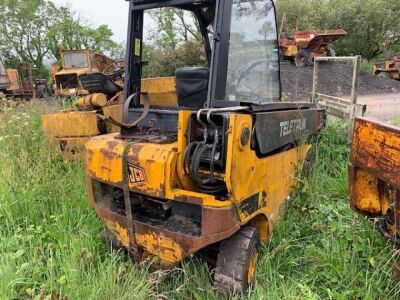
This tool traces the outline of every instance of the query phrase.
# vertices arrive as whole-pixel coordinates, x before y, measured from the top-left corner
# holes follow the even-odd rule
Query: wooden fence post
[[[356,56],[354,59],[353,77],[352,86],[351,102],[350,107],[350,114],[349,125],[348,136],[348,140],[351,141],[353,133],[355,120],[356,116],[356,109],[358,93],[359,83],[359,78],[361,63],[361,56]]]
[[[366,106],[357,103],[359,84],[359,77],[361,65],[361,56],[354,56],[350,57],[316,57],[313,72],[313,79],[311,99],[311,103],[316,103],[319,96],[326,103],[327,111],[340,118],[348,119],[348,139],[351,141],[354,128],[355,118],[360,115],[364,115],[366,111]],[[322,62],[351,62],[353,66],[352,93],[350,101],[341,98],[318,93],[318,83],[319,63]],[[340,116],[337,114],[341,113]]]

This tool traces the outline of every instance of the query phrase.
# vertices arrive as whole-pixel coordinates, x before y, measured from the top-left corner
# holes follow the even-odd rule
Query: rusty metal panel
[[[323,45],[327,45],[331,44],[343,36],[347,35],[347,32],[342,29],[337,29],[333,30],[327,30],[319,32],[311,30],[309,31],[301,31],[295,32],[294,37],[296,44],[301,48],[308,49],[311,51],[317,51]]]
[[[400,189],[400,129],[395,127],[376,122],[365,118],[357,118],[355,124],[350,160],[351,164],[372,174],[381,180],[399,189]]]
[[[175,81],[175,77],[162,77],[158,78],[147,78],[142,80],[142,86],[141,88],[143,92],[147,92],[149,96],[151,105],[162,106],[177,106],[176,86]]]
[[[103,107],[103,113],[105,117],[111,117],[118,122],[122,122],[122,104],[117,104],[115,105],[111,105]],[[118,127],[108,122],[107,121],[106,127],[107,125],[107,132],[109,133],[118,132],[120,131],[120,127]]]
[[[17,69],[7,69],[7,74],[10,80],[11,84],[9,90],[13,92],[18,92],[21,90],[20,79]]]
[[[81,155],[84,149],[84,147],[85,143],[92,137],[74,137],[70,138],[50,138],[50,144],[53,149],[59,154],[60,154],[63,159],[70,160],[79,159],[82,157]]]
[[[373,214],[378,214],[382,212],[382,206],[381,195],[379,189],[379,182],[377,178],[373,175],[361,169],[356,169],[350,165],[349,170],[350,196],[351,201],[351,205],[353,209]]]
[[[98,135],[100,134],[98,123],[96,115],[96,111],[84,112],[72,112],[65,112],[50,114],[42,116],[42,122],[44,133],[49,137],[88,137]]]

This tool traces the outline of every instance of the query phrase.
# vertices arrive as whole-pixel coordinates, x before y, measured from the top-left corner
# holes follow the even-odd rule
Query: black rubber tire
[[[381,72],[377,74],[378,77],[387,79],[391,79],[390,76],[391,75],[387,72]]]
[[[300,50],[297,54],[295,58],[295,65],[298,67],[304,67],[313,65],[312,59],[311,56],[308,52],[304,50]]]
[[[330,57],[336,57],[336,53],[334,49],[332,48],[328,48],[327,51],[327,56]]]
[[[47,86],[42,85],[38,85],[37,88],[37,98],[41,99],[46,97],[47,96],[46,87]]]
[[[251,225],[246,225],[231,237],[223,241],[222,241],[218,255],[214,277],[214,285],[222,294],[227,295],[234,293],[242,294],[249,288],[248,275],[250,260],[255,248],[259,253],[260,239],[260,234],[258,229]]]

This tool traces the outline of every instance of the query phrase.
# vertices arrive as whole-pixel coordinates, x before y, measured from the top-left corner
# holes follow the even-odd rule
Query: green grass
[[[180,268],[169,272],[154,272],[146,265],[136,269],[124,253],[112,251],[100,238],[102,225],[87,201],[83,164],[78,163],[62,162],[54,156],[43,138],[40,128],[40,112],[34,107],[9,107],[0,103],[0,299],[117,299],[222,299],[210,284],[212,275],[208,266],[196,257],[186,260]],[[375,232],[371,223],[351,211],[348,204],[346,167],[348,158],[348,146],[345,139],[345,127],[337,122],[326,129],[317,147],[317,160],[314,173],[293,196],[289,211],[277,227],[270,245],[263,247],[255,283],[244,298],[249,299],[397,299],[400,290],[391,280],[395,256],[391,245]]]
[[[400,117],[398,118],[396,118],[395,121],[394,119],[392,123],[394,123],[392,124],[398,127],[400,127]]]
[[[362,59],[361,66],[361,70],[366,73],[372,73],[373,67],[377,62],[376,60],[372,61],[369,61],[365,59]]]

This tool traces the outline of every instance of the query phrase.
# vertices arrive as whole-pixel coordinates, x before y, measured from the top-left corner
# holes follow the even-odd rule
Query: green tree
[[[112,56],[116,56],[120,59],[124,59],[124,47],[116,43],[112,40],[113,33],[107,25],[102,25],[96,28],[88,26],[86,20],[77,15],[67,7],[56,7],[50,0],[0,0],[0,48],[8,64],[12,66],[20,62],[24,62],[32,64],[42,72],[46,69],[44,65],[45,58],[53,58],[60,59],[59,51],[61,44],[67,49],[91,49]]]
[[[156,48],[151,46],[144,46],[144,58],[150,62],[149,66],[145,66],[143,69],[143,77],[157,77],[174,76],[176,69],[189,66],[193,67],[196,66],[206,66],[207,62],[204,49],[202,43],[195,40],[189,40],[181,43],[174,49],[170,47],[163,49]]]
[[[48,30],[49,52],[60,61],[60,55],[59,51],[61,46],[68,50],[87,49],[98,51],[111,56],[120,55],[121,51],[121,46],[112,40],[113,32],[107,25],[101,25],[96,28],[92,28],[86,25],[86,21],[67,8],[61,7],[59,10],[59,21],[51,26]]]
[[[24,62],[28,62],[35,65],[39,70],[44,68],[43,62],[49,51],[47,31],[57,20],[57,9],[52,2],[44,0],[0,0],[0,48],[7,60],[13,60],[17,59]]]
[[[400,47],[400,1],[396,0],[280,0],[278,3],[278,13],[280,21],[284,13],[290,12],[298,15],[300,28],[304,30],[309,29],[321,30],[343,28],[348,32],[348,36],[334,43],[334,47],[339,55],[359,54],[368,59],[373,59],[379,56],[383,53],[383,43],[387,41],[389,49],[398,51]],[[294,27],[293,18],[287,25],[284,31],[292,32]]]
[[[177,68],[188,66],[207,66],[207,61],[202,41],[202,37],[197,19],[191,13],[171,8],[154,9],[146,14],[146,18],[151,20],[152,29],[145,43],[143,57],[150,62],[149,66],[144,67],[143,72],[144,77],[174,76]]]
[[[172,8],[162,8],[153,10],[147,13],[151,18],[155,26],[150,32],[150,36],[149,41],[155,46],[161,48],[169,47],[175,49],[181,42],[192,40],[201,41],[202,38],[197,20],[191,13]]]

